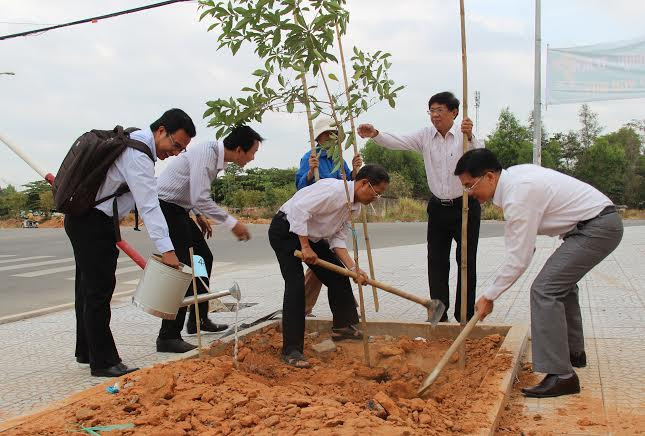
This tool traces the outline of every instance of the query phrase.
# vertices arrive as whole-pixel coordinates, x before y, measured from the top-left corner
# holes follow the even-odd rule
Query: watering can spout
[[[199,303],[226,296],[230,295],[238,301],[242,300],[241,299],[241,292],[238,283],[234,282],[232,286],[226,291],[215,293],[210,292],[197,295],[197,302]],[[183,299],[179,307],[186,307],[195,304],[195,298],[192,296]]]

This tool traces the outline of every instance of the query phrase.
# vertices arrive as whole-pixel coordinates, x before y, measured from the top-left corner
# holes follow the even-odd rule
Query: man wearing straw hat
[[[362,333],[355,326],[359,320],[351,285],[348,278],[314,264],[318,258],[334,264],[358,272],[361,284],[368,276],[355,265],[347,250],[345,242],[350,221],[350,213],[344,181],[327,178],[300,190],[281,207],[273,219],[268,231],[269,241],[276,254],[285,283],[283,302],[283,337],[282,358],[288,364],[297,368],[309,368],[310,364],[304,356],[305,305],[304,290],[304,274],[301,260],[293,255],[295,250],[301,250],[304,260],[328,289],[328,299],[333,316],[332,339],[337,341],[347,339],[359,340],[363,338]],[[357,172],[355,181],[347,182],[353,216],[359,212],[361,203],[366,205],[378,198],[386,190],[389,183],[389,176],[381,165],[366,165]]]
[[[320,179],[332,178],[342,180],[342,175],[340,168],[333,172],[334,164],[332,157],[328,156],[326,152],[321,146],[331,139],[332,134],[338,134],[335,121],[332,117],[321,115],[316,118],[314,126],[314,137],[317,144],[316,150],[313,155],[311,149],[303,155],[300,162],[300,166],[296,174],[295,180],[297,191],[316,182],[314,175],[317,168],[319,172]],[[305,275],[305,315],[311,315],[312,310],[315,305],[322,287],[322,283],[316,276],[311,269],[308,269]],[[353,180],[363,163],[360,154],[356,154],[352,160],[352,172],[344,160],[345,173],[348,181]]]
[[[611,200],[592,186],[557,171],[530,164],[519,165],[503,170],[495,155],[489,149],[467,151],[458,162],[454,172],[460,179],[469,195],[480,202],[491,201],[504,210],[506,258],[493,281],[477,300],[476,307],[482,319],[492,312],[495,300],[517,281],[528,267],[534,254],[537,235],[559,236],[563,241],[547,261],[532,283],[530,291],[531,326],[533,370],[547,374],[540,384],[522,390],[525,396],[540,398],[580,393],[579,379],[572,367],[586,367],[583,327],[578,295],[578,282],[617,247],[623,236],[623,223]]]
[[[251,238],[247,227],[214,202],[211,196],[211,185],[220,171],[224,170],[229,162],[233,162],[242,167],[253,160],[263,138],[249,126],[236,126],[222,142],[211,141],[192,146],[172,161],[160,176],[158,181],[160,205],[169,227],[170,235],[180,261],[190,265],[189,247],[193,247],[194,253],[204,259],[207,273],[210,278],[212,268],[213,256],[204,237],[212,236],[212,229],[205,215],[233,233],[242,242]],[[175,320],[163,320],[156,343],[157,352],[183,353],[192,350],[195,346],[183,340],[181,336],[187,308],[181,307]],[[198,304],[199,309],[200,331],[221,332],[229,326],[222,324],[216,324],[208,319],[208,301]],[[197,332],[195,308],[191,305],[186,331],[190,334]],[[197,280],[198,293],[208,293],[209,278]],[[191,210],[196,213],[198,226],[189,216]],[[186,296],[192,295],[192,285],[187,288]]]
[[[388,149],[416,151],[423,155],[428,185],[431,193],[427,208],[428,216],[427,236],[428,266],[428,278],[431,298],[441,300],[447,309],[440,321],[448,321],[449,294],[450,254],[453,239],[457,242],[456,251],[457,264],[460,264],[461,256],[462,200],[463,193],[460,181],[453,173],[456,162],[463,154],[463,138],[465,134],[468,138],[470,148],[480,148],[484,146],[472,134],[473,122],[465,116],[459,128],[454,122],[459,112],[459,101],[451,92],[442,92],[431,96],[428,105],[428,113],[432,125],[408,135],[397,135],[380,131],[370,124],[361,124],[358,128],[358,134],[363,138],[371,138],[379,145]],[[467,316],[469,320],[474,314],[476,275],[476,257],[480,224],[481,208],[478,202],[471,199],[468,203],[467,246]],[[458,274],[454,318],[460,322],[461,288],[461,274]]]

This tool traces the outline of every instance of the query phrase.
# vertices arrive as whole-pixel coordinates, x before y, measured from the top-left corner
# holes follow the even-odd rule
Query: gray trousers
[[[579,225],[564,236],[564,241],[547,261],[531,286],[530,300],[533,370],[537,372],[552,374],[568,374],[574,371],[570,362],[570,353],[584,352],[584,340],[582,320],[578,296],[578,283],[584,275],[611,253],[620,243],[623,233],[623,223],[618,213],[611,213],[592,220],[584,225]]]

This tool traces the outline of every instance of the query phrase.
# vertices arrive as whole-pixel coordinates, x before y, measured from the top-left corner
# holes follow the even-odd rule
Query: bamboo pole
[[[468,232],[467,228],[468,224],[468,193],[464,189],[462,199],[462,216],[461,239],[461,293],[460,322],[463,332],[466,326],[467,312],[467,236]],[[464,0],[460,0],[461,43],[462,53],[462,76],[463,94],[462,92],[463,104],[462,109],[463,113],[462,118],[465,119],[468,115],[468,98],[467,75],[467,61],[466,42],[465,21]],[[461,345],[459,349],[459,368],[465,368],[465,346]],[[463,152],[468,151],[468,138],[466,134],[463,135]]]
[[[306,73],[302,71],[301,76],[301,81],[303,88],[303,95],[305,108],[306,110],[308,127],[310,144],[311,148],[311,155],[316,157],[316,146],[314,134],[313,120],[311,118],[311,113],[310,100],[308,91],[308,87],[306,77]],[[318,181],[320,178],[319,168],[317,167],[314,171],[314,181]],[[297,26],[297,9],[294,9],[293,18],[294,18],[294,22]]]
[[[359,265],[358,252],[354,221],[352,214],[349,190],[344,164],[343,151],[340,133],[337,137],[337,144],[339,148],[340,164],[341,173],[344,184],[349,218],[351,227],[355,266],[358,270]],[[363,343],[365,364],[371,367],[370,360],[368,338],[363,289],[361,284],[357,283],[359,294],[359,302],[361,317],[361,324],[363,332]],[[321,77],[330,103],[332,115],[337,128],[341,126],[334,106],[334,101],[321,65],[319,71]]]
[[[191,266],[192,282],[194,301],[195,314],[196,326],[198,345],[198,351],[200,359],[202,356],[202,347],[200,326],[201,324],[199,312],[197,290],[196,284],[194,263],[193,252],[193,247],[189,247],[190,262]]]
[[[346,96],[348,102],[351,132],[354,138],[353,145],[354,155],[358,155],[357,136],[352,108],[350,102],[349,84],[347,76],[343,47],[338,23],[336,23],[336,34],[338,42],[342,69]],[[375,273],[371,249],[371,244],[368,233],[367,216],[366,208],[362,208],[361,217],[368,258],[370,278],[375,281]],[[379,311],[379,304],[377,291],[375,286],[372,286],[374,304],[376,313]]]

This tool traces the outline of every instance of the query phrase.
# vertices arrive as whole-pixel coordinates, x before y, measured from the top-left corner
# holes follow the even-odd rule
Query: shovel
[[[437,325],[445,310],[445,305],[439,300],[435,300],[425,299],[398,289],[390,285],[368,278],[366,283],[403,298],[419,304],[427,308],[428,316],[427,322],[430,322],[433,326]],[[356,279],[358,278],[358,274],[347,269],[318,258],[315,263],[316,265],[339,274]],[[295,250],[294,255],[302,260],[302,252],[299,250]]]
[[[422,396],[430,387],[437,378],[451,357],[468,336],[471,332],[480,318],[480,313],[476,310],[474,315],[471,319],[465,326],[461,332],[430,374],[425,378],[417,392],[418,396]]]

